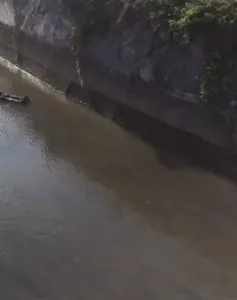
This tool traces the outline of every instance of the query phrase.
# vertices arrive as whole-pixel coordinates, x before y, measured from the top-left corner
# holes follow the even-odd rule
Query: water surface
[[[235,184],[201,169],[189,165],[177,157],[171,159],[179,162],[172,168],[163,163],[161,152],[155,151],[137,138],[106,119],[81,107],[58,102],[55,98],[29,85],[17,76],[0,69],[0,89],[17,94],[29,95],[33,103],[28,107],[5,104],[0,107],[0,296],[6,300],[30,300],[39,299],[76,300],[80,299],[137,300],[186,300],[199,299],[212,300],[237,299],[236,277],[237,257],[237,189]]]

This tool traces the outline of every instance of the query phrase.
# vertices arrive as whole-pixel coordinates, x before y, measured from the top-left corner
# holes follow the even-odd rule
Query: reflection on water
[[[235,185],[200,169],[196,169],[183,163],[176,168],[169,168],[160,162],[159,154],[133,136],[109,121],[79,107],[64,104],[28,85],[6,71],[1,69],[0,88],[16,94],[28,94],[34,102],[28,107],[5,105],[0,106],[0,276],[2,298],[9,300],[48,299],[110,299],[147,299],[209,299],[235,299],[237,295],[235,283],[237,247],[236,229],[237,225],[237,190]]]

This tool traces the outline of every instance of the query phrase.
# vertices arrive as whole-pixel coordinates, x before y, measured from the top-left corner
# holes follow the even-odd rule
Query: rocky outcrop
[[[201,39],[195,41],[189,45],[178,45],[165,43],[158,35],[147,28],[143,22],[136,22],[130,26],[119,31],[108,30],[104,33],[93,31],[83,41],[83,45],[78,53],[79,65],[75,62],[75,56],[71,48],[72,23],[70,13],[57,0],[0,0],[0,19],[2,26],[0,39],[2,46],[0,50],[0,54],[58,88],[68,92],[79,98],[90,95],[97,93],[99,102],[102,96],[141,112],[151,117],[200,137],[209,142],[226,147],[230,146],[230,140],[226,111],[218,112],[209,112],[200,105],[199,92],[199,79],[205,54],[204,47]],[[81,80],[78,76],[78,67],[80,72]],[[83,79],[83,94],[81,84]]]

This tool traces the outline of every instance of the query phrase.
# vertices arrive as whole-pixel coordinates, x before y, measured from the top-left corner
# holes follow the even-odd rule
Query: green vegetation
[[[226,105],[230,99],[227,96],[227,91],[230,80],[236,72],[237,58],[237,2],[234,0],[190,0],[186,1],[178,0],[61,0],[71,11],[76,25],[83,32],[85,36],[92,31],[98,30],[103,33],[113,30],[119,30],[125,28],[129,24],[142,20],[153,30],[165,37],[167,42],[181,44],[188,44],[200,39],[205,46],[206,60],[203,65],[203,73],[200,79],[200,92],[202,97],[212,106]],[[232,93],[233,98],[237,95]],[[78,11],[80,15],[78,18]]]
[[[200,90],[202,98],[206,100],[210,107],[225,107],[231,99],[228,97],[228,87],[231,80],[236,72],[237,58],[237,2],[232,0],[218,1],[215,0],[211,1],[196,0],[191,2],[187,2],[183,7],[175,8],[176,10],[169,22],[169,27],[172,39],[180,43],[189,43],[196,39],[201,38],[205,45],[207,54],[207,58],[204,64]],[[235,98],[237,95],[232,93],[231,97]]]

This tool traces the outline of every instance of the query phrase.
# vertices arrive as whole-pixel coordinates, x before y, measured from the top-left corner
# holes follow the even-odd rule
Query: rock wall
[[[11,1],[3,0],[0,3],[0,22],[1,22],[9,26],[14,26],[15,24],[15,11],[13,7],[13,3]]]
[[[87,91],[87,102],[91,95],[101,101],[101,96],[129,107],[167,124],[200,137],[209,142],[234,149],[231,139],[225,112],[211,113],[202,108],[199,104],[199,78],[205,53],[201,40],[185,46],[169,45],[159,38],[154,39],[154,33],[150,31],[141,23],[137,23],[119,32],[110,31],[104,34],[92,33],[88,36],[79,57],[80,63],[80,72],[84,85],[83,91]],[[0,54],[58,88],[72,93],[73,88],[74,97],[83,97],[78,76],[75,58],[71,50],[70,36],[72,29],[69,12],[54,0],[0,0],[0,20],[1,24],[0,39],[1,43]],[[116,107],[112,117],[117,114]]]

